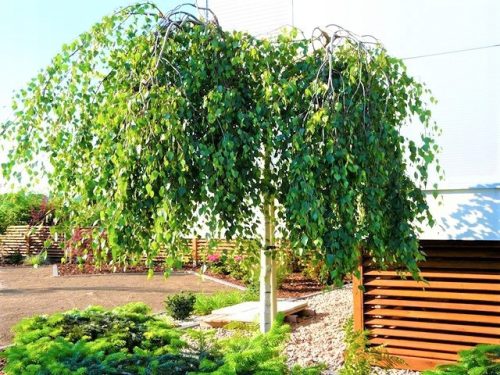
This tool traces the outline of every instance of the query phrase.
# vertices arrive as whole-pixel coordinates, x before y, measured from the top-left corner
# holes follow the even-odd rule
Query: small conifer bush
[[[165,306],[167,311],[174,319],[179,320],[183,320],[188,318],[192,314],[196,300],[196,296],[192,293],[186,293],[182,292],[168,297],[165,301]]]

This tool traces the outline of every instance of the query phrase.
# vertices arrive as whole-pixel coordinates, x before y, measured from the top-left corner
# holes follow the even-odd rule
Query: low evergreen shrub
[[[189,317],[193,313],[194,307],[196,300],[196,296],[192,293],[186,293],[182,292],[174,295],[168,296],[165,302],[165,306],[167,311],[174,319],[179,320],[183,320]]]
[[[99,307],[91,307],[83,311],[73,310],[48,316],[39,316],[23,320],[14,327],[14,345],[8,348],[1,354],[8,361],[4,370],[8,375],[91,374],[138,374],[142,372],[162,374],[184,374],[198,368],[198,359],[194,356],[184,355],[180,350],[187,346],[181,339],[181,334],[163,321],[151,316],[149,307],[141,303],[134,303],[111,310],[106,310]]]
[[[91,375],[103,374],[198,375],[206,374],[219,375],[242,375],[246,374],[277,375],[318,375],[323,370],[321,366],[302,368],[298,366],[289,369],[285,358],[281,353],[290,328],[284,324],[281,316],[268,334],[257,333],[251,336],[237,334],[230,338],[217,340],[213,331],[193,330],[189,332],[171,327],[167,322],[151,315],[149,307],[140,302],[109,310],[98,307],[24,319],[14,327],[15,336],[13,345],[0,354],[7,362],[4,370],[7,375],[68,375],[72,374]],[[190,336],[190,340],[184,339],[183,335]]]
[[[207,374],[218,375],[254,374],[267,375],[319,375],[324,368],[323,364],[306,368],[295,366],[290,369],[287,365],[286,357],[282,355],[284,345],[289,336],[290,327],[283,323],[283,315],[280,315],[270,331],[267,334],[257,333],[250,337],[244,333],[240,334],[237,333],[229,338],[217,341],[217,351],[221,353],[221,357],[215,356],[215,360],[211,360],[207,358],[201,362],[200,367],[201,371],[192,373],[195,375]]]

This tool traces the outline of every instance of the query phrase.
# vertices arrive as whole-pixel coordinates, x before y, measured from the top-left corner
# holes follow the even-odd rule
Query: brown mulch
[[[125,269],[122,267],[115,267],[108,265],[102,265],[101,267],[97,267],[91,264],[84,264],[80,266],[76,264],[64,263],[66,264],[58,264],[58,271],[60,276],[68,276],[89,274],[90,275],[101,274],[124,273],[142,273],[147,274],[148,270],[148,267],[141,265],[133,266],[129,266]],[[158,265],[153,267],[155,272],[163,272],[164,270],[163,266]]]
[[[300,297],[325,290],[325,286],[317,281],[306,277],[302,274],[297,272],[289,275],[284,281],[278,291],[278,298],[295,298]],[[128,273],[142,273],[147,274],[148,268],[142,265],[134,266],[130,266],[125,269],[121,268],[113,269],[113,267],[107,265],[97,268],[90,264],[84,264],[82,268],[75,264],[59,264],[58,268],[60,276],[72,275],[95,274]],[[241,286],[246,286],[243,282],[229,275],[219,274],[206,270],[203,274]],[[195,268],[187,264],[184,269],[196,272],[200,272],[200,268]],[[158,265],[154,267],[155,272],[163,272],[163,265]]]
[[[326,286],[313,279],[308,278],[298,271],[287,276],[278,290],[277,298],[295,298],[300,297],[325,290]],[[213,273],[208,270],[206,270],[204,274],[212,277],[233,283],[240,286],[247,286],[240,280],[236,279],[229,275]],[[200,268],[185,267],[196,272],[200,272]]]
[[[310,294],[323,291],[326,286],[320,283],[316,280],[311,279],[306,277],[300,273],[292,273],[285,279],[278,291],[278,297],[283,298],[294,298],[299,297]]]

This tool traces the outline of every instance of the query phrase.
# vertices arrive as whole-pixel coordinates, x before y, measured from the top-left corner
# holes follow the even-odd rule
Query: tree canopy
[[[70,226],[86,226],[107,234],[103,254],[111,254],[114,262],[124,262],[134,255],[147,253],[149,262],[162,247],[168,252],[167,266],[172,266],[182,251],[183,239],[197,223],[204,222],[211,236],[254,238],[258,235],[258,211],[265,199],[276,204],[276,234],[288,240],[290,248],[300,254],[310,253],[326,262],[336,279],[356,268],[362,246],[378,264],[399,263],[414,272],[419,258],[417,223],[431,218],[422,189],[427,182],[429,169],[439,148],[433,138],[437,130],[427,106],[428,90],[408,74],[402,61],[389,55],[375,39],[361,39],[337,26],[315,32],[312,38],[301,37],[296,30],[267,39],[221,29],[214,15],[208,20],[196,18],[182,7],[165,14],[152,3],[144,3],[126,7],[107,17],[68,46],[14,98],[14,119],[1,125],[7,140],[15,141],[3,170],[6,177],[14,174],[20,165],[33,176],[40,171],[47,173],[51,189],[63,195],[65,216]],[[419,127],[422,138],[417,142],[400,132],[403,126]],[[49,164],[43,166],[44,154]]]

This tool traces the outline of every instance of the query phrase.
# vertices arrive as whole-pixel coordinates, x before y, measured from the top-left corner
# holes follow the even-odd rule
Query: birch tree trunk
[[[261,259],[260,282],[260,328],[261,332],[267,332],[270,330],[277,313],[277,303],[276,288],[277,290],[276,275],[275,244],[274,232],[275,226],[275,214],[274,199],[271,197],[265,197],[263,210],[264,216],[264,247],[261,251],[260,257]]]

